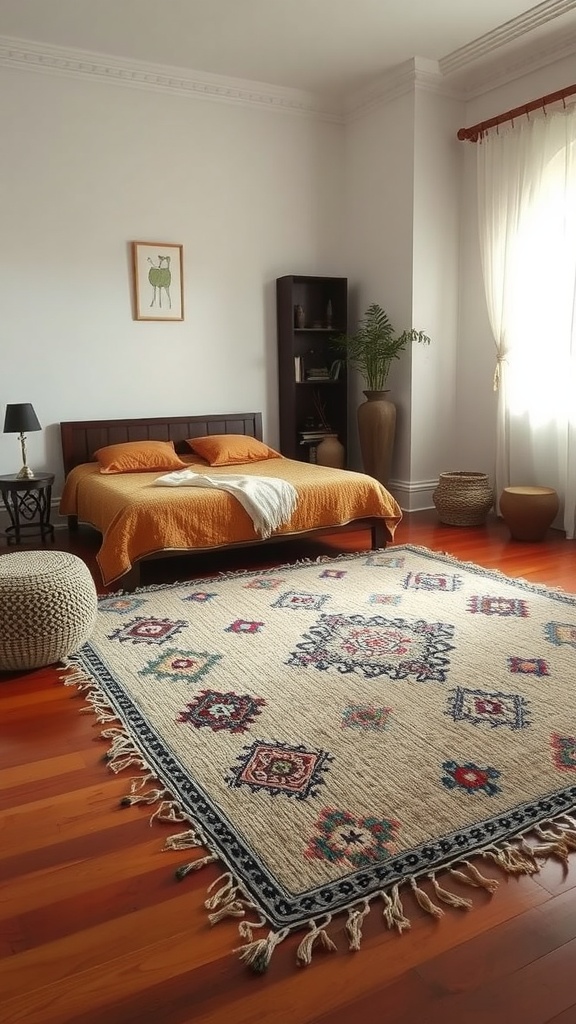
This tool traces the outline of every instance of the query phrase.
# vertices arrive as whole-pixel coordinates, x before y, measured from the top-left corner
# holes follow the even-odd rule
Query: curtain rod
[[[457,138],[462,141],[477,142],[487,130],[506,122],[511,121],[524,115],[528,116],[531,111],[542,109],[545,111],[547,106],[559,101],[563,101],[569,96],[576,94],[576,84],[565,88],[537,99],[467,128],[460,128],[457,133]]]

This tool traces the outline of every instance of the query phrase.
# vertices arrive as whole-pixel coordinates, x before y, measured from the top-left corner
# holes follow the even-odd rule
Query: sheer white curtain
[[[557,523],[570,539],[575,536],[576,489],[576,106],[555,113],[549,112],[490,132],[477,146],[480,244],[487,305],[496,348],[495,388],[498,392],[495,486],[497,496],[509,484],[528,484],[555,487],[562,505]]]

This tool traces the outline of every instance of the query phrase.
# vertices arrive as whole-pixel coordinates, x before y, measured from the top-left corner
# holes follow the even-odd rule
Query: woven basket
[[[463,526],[481,525],[485,523],[488,513],[494,504],[494,494],[487,474],[476,472],[455,471],[440,474],[438,485],[433,493],[432,498],[441,522],[448,525]]]

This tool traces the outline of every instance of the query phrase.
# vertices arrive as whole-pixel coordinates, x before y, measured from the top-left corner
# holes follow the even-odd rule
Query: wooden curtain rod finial
[[[513,124],[514,119],[524,115],[529,119],[530,112],[540,109],[547,113],[546,107],[561,101],[566,110],[566,98],[576,94],[576,84],[570,86],[540,98],[467,128],[458,129],[457,136],[458,140],[476,142],[481,139],[487,130],[509,121]]]

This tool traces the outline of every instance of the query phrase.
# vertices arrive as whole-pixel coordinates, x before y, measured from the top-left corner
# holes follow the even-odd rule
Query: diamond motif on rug
[[[301,745],[292,747],[284,743],[267,743],[263,741],[257,741],[239,755],[239,765],[230,773],[230,785],[238,787],[247,786],[253,792],[264,791],[273,796],[283,795],[296,797],[301,800],[317,795],[319,785],[323,782],[322,773],[328,767],[327,762],[331,759],[327,753],[321,750],[310,750]]]
[[[448,642],[453,638],[453,627],[449,624],[386,618],[381,616],[363,616],[323,615],[297,645],[297,651],[291,653],[287,664],[302,667],[312,667],[323,671],[334,670],[340,673],[362,673],[367,679],[382,676],[395,680],[411,678],[419,682],[445,682],[449,666],[448,653],[455,648]]]
[[[177,621],[152,617],[139,617],[117,629],[107,638],[124,642],[155,644],[161,644],[174,637],[188,626],[188,621]]]
[[[463,688],[458,687],[450,696],[449,703],[450,713],[455,721],[467,721],[474,725],[487,725],[493,728],[504,727],[512,729],[520,729],[528,726],[528,710],[527,703],[524,698],[517,694],[506,694],[499,692],[488,692]]]
[[[486,615],[515,616],[524,617],[528,615],[528,609],[526,601],[519,599],[511,598],[507,598],[500,596],[483,596],[473,595],[468,602],[468,610],[473,613],[478,613]]]
[[[221,659],[221,655],[215,653],[199,652],[188,650],[169,649],[165,651],[156,659],[148,662],[140,671],[140,676],[150,676],[154,678],[175,681],[197,682],[207,674],[214,665]]]
[[[382,926],[406,931],[411,913],[442,915],[442,906],[471,906],[460,895],[467,881],[473,904],[480,890],[494,892],[497,872],[534,874],[549,855],[567,864],[576,845],[576,597],[405,544],[382,551],[340,556],[251,573],[234,573],[102,599],[92,638],[69,660],[71,684],[78,683],[102,724],[113,771],[127,768],[125,804],[142,802],[152,818],[170,825],[166,846],[183,851],[178,879],[218,859],[222,873],[206,896],[207,922],[235,921],[240,929],[239,955],[253,970],[264,971],[276,947],[293,932],[299,933],[298,962],[305,965],[320,944],[360,948],[363,920],[373,907]],[[376,594],[402,599],[397,611],[371,599]]]
[[[178,717],[177,722],[187,723],[196,728],[208,727],[215,732],[225,729],[233,733],[245,732],[265,705],[266,700],[248,695],[238,695],[233,692],[222,693],[217,691],[205,690],[182,711]]]
[[[387,819],[378,819],[374,817],[358,818],[346,811],[324,808],[315,826],[316,833],[311,839],[303,855],[309,858],[315,858],[333,863],[346,864],[353,869],[359,869],[389,858],[394,849],[393,840],[400,826],[398,822]]]
[[[391,708],[381,707],[375,707],[371,705],[349,705],[343,710],[342,721],[342,727],[363,730],[367,729],[370,730],[381,731],[385,729],[391,712]]]

